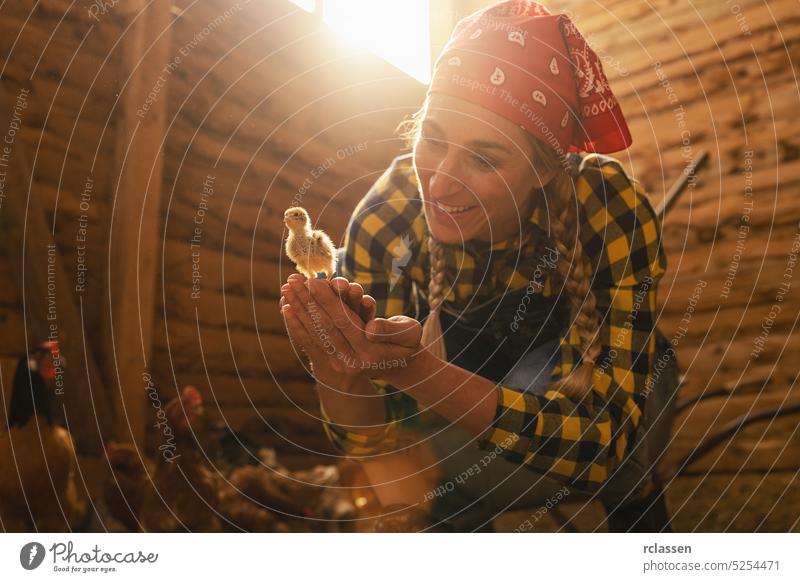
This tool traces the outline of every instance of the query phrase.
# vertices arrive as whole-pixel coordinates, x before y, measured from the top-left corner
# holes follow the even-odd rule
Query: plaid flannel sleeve
[[[415,256],[418,225],[414,223],[420,212],[413,204],[420,204],[415,187],[409,179],[410,160],[403,163],[399,157],[376,182],[355,208],[346,230],[341,275],[351,281],[361,284],[365,293],[376,299],[376,316],[385,318],[401,314],[411,315],[412,304],[411,299],[412,285],[407,268]],[[346,429],[332,422],[323,409],[322,416],[324,432],[337,449],[350,457],[374,454],[391,449],[397,440],[400,425],[405,417],[413,414],[414,405],[410,398],[383,380],[372,379],[377,393],[384,396],[386,415],[383,431],[369,437]]]
[[[585,169],[577,183],[577,193],[584,212],[580,235],[585,255],[592,258],[593,288],[601,321],[600,330],[601,353],[595,364],[592,394],[578,403],[553,389],[541,394],[521,393],[501,384],[497,386],[498,404],[493,425],[479,440],[480,446],[582,490],[595,491],[625,456],[641,418],[651,367],[655,353],[655,321],[657,283],[666,271],[666,257],[661,247],[660,225],[647,197],[637,182],[630,180],[619,165],[615,162],[599,164]],[[552,380],[569,373],[580,361],[580,338],[573,325],[561,340],[561,362],[553,368]]]

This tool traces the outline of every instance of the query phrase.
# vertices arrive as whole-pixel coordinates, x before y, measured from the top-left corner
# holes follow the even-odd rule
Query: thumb
[[[406,347],[417,347],[420,343],[422,335],[422,328],[419,322],[411,317],[397,315],[387,319],[383,318],[376,318],[369,321],[365,327],[366,337],[371,341],[396,344]]]

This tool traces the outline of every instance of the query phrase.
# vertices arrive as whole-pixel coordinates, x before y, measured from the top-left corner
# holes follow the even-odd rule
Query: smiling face
[[[472,239],[494,242],[505,240],[517,234],[533,210],[534,195],[542,195],[536,190],[547,184],[557,170],[542,173],[531,164],[532,148],[522,129],[506,119],[482,107],[452,96],[434,93],[430,98],[421,122],[421,130],[413,146],[414,164],[420,187],[424,211],[429,228],[434,237],[445,243],[455,244]]]

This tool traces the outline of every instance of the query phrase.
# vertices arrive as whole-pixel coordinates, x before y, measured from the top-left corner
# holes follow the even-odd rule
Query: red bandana
[[[535,1],[508,0],[479,11],[459,21],[436,64],[428,93],[438,92],[452,95],[482,106],[512,121],[554,149],[563,158],[568,152],[589,151],[608,153],[625,149],[633,142],[619,104],[612,92],[599,59],[569,18],[563,14],[551,14]]]

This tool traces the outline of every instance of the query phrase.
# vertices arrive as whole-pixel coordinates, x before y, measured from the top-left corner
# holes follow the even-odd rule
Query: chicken
[[[309,279],[316,278],[317,272],[325,272],[326,278],[331,279],[335,271],[336,261],[336,248],[328,235],[321,230],[312,230],[310,218],[305,208],[295,206],[286,210],[284,214],[284,222],[290,231],[286,242],[285,249],[287,257],[295,263],[297,271]]]
[[[258,453],[260,447],[247,433],[232,428],[228,423],[221,421],[216,421],[209,424],[205,432],[205,436],[201,443],[209,453],[209,457],[213,459],[215,465],[220,472],[227,475],[235,468],[259,462]]]
[[[144,456],[137,448],[130,444],[110,442],[106,447],[106,455],[111,471],[111,477],[104,483],[103,498],[110,516],[120,522],[128,531],[135,532],[140,530],[139,514],[146,497],[153,494],[153,484],[150,477],[154,474],[153,462]]]
[[[307,512],[304,498],[297,494],[298,490],[293,490],[289,479],[266,468],[255,466],[247,466],[236,469],[231,473],[230,480],[231,485],[243,493],[246,497],[267,508],[285,514],[289,517],[305,516]]]
[[[88,514],[87,498],[76,482],[77,459],[72,438],[67,430],[54,424],[47,381],[53,379],[57,366],[63,365],[57,342],[45,342],[42,346],[21,358],[16,370],[8,409],[7,430],[0,434],[0,528],[7,531],[67,532],[82,526]]]
[[[182,390],[180,398],[174,398],[165,407],[164,412],[175,438],[175,454],[158,460],[153,479],[153,489],[148,492],[142,503],[139,520],[144,531],[153,532],[220,532],[222,528],[219,512],[219,484],[216,473],[210,469],[196,439],[194,423],[202,416],[202,397],[194,386],[187,386]]]
[[[223,527],[225,531],[270,532],[277,532],[286,533],[291,531],[290,527],[285,523],[279,520],[278,516],[250,500],[237,488],[219,476],[219,507],[223,520]]]
[[[288,532],[289,528],[276,515],[247,498],[232,482],[228,482],[209,462],[204,451],[198,443],[198,425],[202,417],[202,397],[195,387],[188,386],[183,389],[180,398],[173,399],[165,406],[165,414],[176,437],[176,454],[168,459],[162,460],[155,470],[152,487],[144,485],[146,491],[141,506],[139,521],[143,530],[153,532],[176,532],[188,530],[194,532],[246,531],[253,532]]]
[[[233,471],[230,478],[231,485],[238,489],[248,498],[265,507],[281,514],[281,518],[291,524],[293,531],[311,531],[317,529],[331,529],[337,520],[346,520],[355,518],[355,507],[346,492],[338,487],[339,475],[337,467],[330,465],[320,465],[308,470],[291,471],[279,464],[272,449],[261,449],[260,453],[264,466],[246,466]]]

